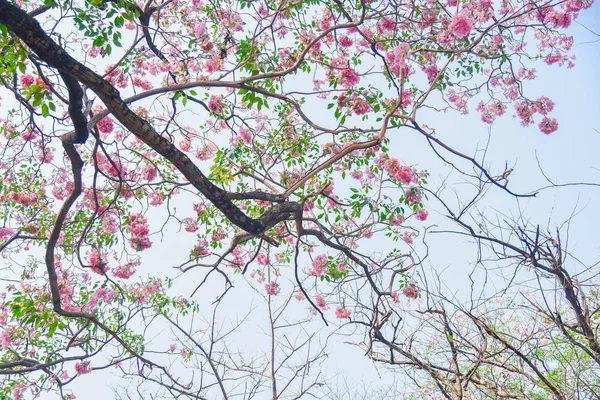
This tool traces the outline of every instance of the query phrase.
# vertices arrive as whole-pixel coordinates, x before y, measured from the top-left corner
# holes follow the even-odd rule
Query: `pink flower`
[[[28,74],[24,75],[19,76],[19,80],[22,86],[28,87],[32,85],[34,82],[34,80],[32,76]]]
[[[398,170],[394,177],[401,183],[404,184],[410,184],[413,180],[413,171],[407,166],[401,166]]]
[[[343,36],[339,37],[338,42],[341,47],[350,47],[354,44],[353,43],[352,39],[345,35],[341,35]]]
[[[402,240],[406,243],[410,245],[414,244],[413,243],[413,240],[416,235],[413,231],[413,233],[411,233],[407,231],[406,230],[402,236]]]
[[[133,85],[141,88],[145,90],[149,90],[152,89],[152,85],[148,80],[142,79],[136,76],[132,79]]]
[[[8,328],[3,328],[2,332],[0,334],[0,346],[4,349],[11,345],[13,341],[12,334],[13,336],[14,328],[10,328],[6,327]]]
[[[200,240],[194,247],[192,251],[192,257],[195,258],[202,258],[208,256],[210,253],[208,249],[208,243],[204,240]]]
[[[209,99],[208,103],[208,107],[210,111],[216,114],[222,114],[225,106],[222,97],[218,95],[212,95]]]
[[[119,278],[126,279],[130,278],[136,271],[135,267],[140,265],[140,261],[139,260],[136,262],[130,262],[123,265],[117,267],[112,270],[114,276]]]
[[[20,382],[14,385],[11,391],[14,400],[18,400],[23,399],[23,392],[26,390],[27,386]]]
[[[81,362],[82,363],[78,362],[75,364],[75,370],[78,375],[82,375],[90,373],[92,370],[91,364],[89,360]]]
[[[409,187],[405,192],[405,197],[408,202],[412,204],[417,204],[421,202],[422,198],[422,194],[420,190],[418,188],[414,187]]]
[[[348,319],[350,316],[351,312],[352,311],[345,308],[339,307],[337,307],[335,314],[337,319]]]
[[[370,111],[371,109],[370,105],[363,99],[359,98],[360,99],[356,99],[352,107],[353,112],[357,115],[363,115]]]
[[[138,213],[135,213],[130,215],[128,224],[126,228],[132,235],[130,242],[131,246],[138,251],[140,251],[151,247],[151,243],[147,237],[149,233],[149,228],[147,220],[144,216]]]
[[[183,220],[183,224],[185,227],[185,231],[190,232],[195,232],[199,229],[199,225],[197,220],[193,218],[186,218]]]
[[[419,291],[415,284],[411,283],[407,285],[402,289],[402,293],[407,297],[411,299],[417,299],[419,296]]]
[[[427,219],[428,215],[428,211],[427,211],[424,209],[421,208],[416,211],[415,217],[417,220],[424,221]]]
[[[571,24],[571,14],[560,11],[553,10],[547,13],[544,18],[544,23],[549,24],[556,28],[568,28]]]
[[[396,24],[392,19],[385,17],[384,16],[377,24],[377,29],[379,33],[383,33],[390,32],[394,30],[396,26]]]
[[[545,134],[549,134],[555,132],[558,128],[558,124],[556,119],[551,119],[547,117],[544,117],[538,126],[541,131]]]
[[[146,182],[151,182],[156,178],[158,173],[156,168],[152,165],[148,163],[143,169],[140,175],[141,179],[142,179]]]
[[[317,306],[318,307],[322,310],[324,311],[325,310],[328,308],[324,299],[321,295],[317,293],[315,296],[315,302]]]
[[[280,293],[280,289],[278,284],[277,283],[277,282],[272,281],[270,282],[265,284],[265,288],[267,295],[271,296],[275,296],[279,294]]]
[[[353,87],[359,83],[360,79],[359,75],[351,69],[343,69],[338,75],[338,83],[342,88],[349,89]]]
[[[261,265],[265,266],[270,264],[270,260],[268,256],[262,253],[258,255],[256,259],[258,264]]]
[[[454,37],[458,38],[458,39],[467,37],[470,33],[473,28],[474,23],[473,19],[467,17],[461,14],[456,14],[453,18],[448,28]]]
[[[301,290],[297,290],[294,296],[298,301],[301,301],[305,299],[305,297],[302,291]]]
[[[87,264],[91,267],[92,271],[98,274],[102,275],[106,268],[106,262],[102,259],[104,258],[98,249],[92,249],[89,254],[87,258]]]
[[[14,230],[9,228],[0,228],[0,240],[5,240],[14,235]]]
[[[550,112],[554,109],[554,102],[547,97],[545,96],[541,96],[543,97],[538,98],[536,102],[535,103],[535,110],[539,113],[543,115],[545,115]]]
[[[327,263],[328,259],[326,255],[318,255],[313,261],[312,266],[308,271],[309,275],[317,276],[321,276],[327,274],[329,270],[328,267]]]
[[[517,102],[514,106],[518,116],[521,120],[521,126],[530,126],[533,122],[533,116],[535,109],[533,103],[529,102]]]
[[[109,133],[113,131],[114,127],[113,122],[111,118],[107,116],[107,117],[102,118],[96,125],[98,129],[101,133]]]
[[[206,24],[205,22],[198,22],[200,23],[196,23],[194,28],[193,31],[195,37],[197,38],[201,38],[205,34]]]

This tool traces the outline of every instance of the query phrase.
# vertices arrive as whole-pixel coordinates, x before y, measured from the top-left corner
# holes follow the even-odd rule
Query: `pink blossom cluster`
[[[336,314],[336,318],[341,319],[347,319],[349,318],[351,314],[351,310],[347,309],[343,307],[338,306],[336,309],[335,316]]]
[[[419,296],[419,290],[415,284],[413,283],[409,283],[411,284],[406,285],[402,290],[403,295],[411,299],[417,299]]]
[[[488,106],[487,106],[482,102],[478,103],[477,109],[481,114],[482,121],[488,124],[492,124],[497,117],[501,116],[505,113],[506,109],[506,105],[504,103],[497,101]]]
[[[4,228],[0,228],[0,240],[5,240],[14,235],[14,230],[10,228],[2,227]]]
[[[15,327],[4,327],[6,328],[2,328],[2,332],[0,332],[0,348],[1,346],[4,350],[5,349],[10,346],[13,342],[13,336],[15,335],[16,329]]]
[[[126,229],[132,236],[129,241],[131,247],[138,251],[141,251],[151,247],[152,243],[150,241],[148,237],[149,233],[149,228],[147,219],[142,215],[138,213],[130,214]]]
[[[360,81],[360,76],[352,69],[347,68],[342,70],[338,72],[338,82],[339,86],[345,89],[350,89],[357,85]]]
[[[521,125],[526,126],[530,125],[534,122],[533,117],[536,112],[544,116],[538,126],[540,130],[545,134],[549,134],[554,132],[558,129],[558,125],[557,121],[546,116],[546,114],[552,111],[554,107],[554,103],[546,97],[542,96],[536,102],[528,101],[522,101],[515,103],[515,108],[517,115],[521,120]]]
[[[112,132],[114,128],[114,125],[112,120],[110,117],[106,116],[99,121],[97,122],[96,126],[101,133],[107,134]]]
[[[125,263],[112,269],[113,276],[124,279],[128,279],[136,272],[136,268],[141,265],[141,262],[138,258],[137,260]]]
[[[271,296],[275,296],[279,294],[281,289],[280,288],[277,282],[273,281],[272,281],[265,284],[265,290],[267,295]]]
[[[88,265],[90,266],[92,271],[98,274],[102,275],[106,271],[106,267],[107,263],[105,259],[106,255],[102,254],[99,250],[94,248],[89,252],[86,260]]]
[[[452,21],[448,27],[449,30],[454,37],[458,39],[461,39],[469,36],[473,28],[475,21],[464,13],[460,13],[455,15],[452,19]]]
[[[29,206],[37,204],[38,200],[38,196],[36,194],[32,193],[24,193],[20,192],[18,193],[14,191],[10,191],[7,196],[9,200],[19,203],[25,206]]]
[[[146,164],[142,169],[142,170],[139,175],[143,182],[144,183],[148,183],[153,181],[158,176],[158,172],[155,166],[151,164]]]
[[[367,113],[371,110],[371,107],[367,101],[358,92],[353,92],[349,95],[344,93],[339,96],[337,100],[337,105],[340,110],[347,109],[346,114],[363,115]]]
[[[29,87],[33,85],[37,85],[42,86],[41,92],[46,92],[50,90],[50,87],[40,78],[35,78],[29,74],[19,75],[19,80],[20,84],[24,87]]]
[[[147,299],[156,294],[160,293],[164,294],[164,289],[160,280],[153,279],[148,282],[144,284],[140,283],[136,283],[132,286],[126,287],[130,295],[140,304],[141,304],[147,301]]]
[[[402,240],[406,243],[410,245],[412,245],[416,236],[416,234],[415,232],[411,232],[405,231],[402,235]]]
[[[324,311],[327,309],[328,309],[328,307],[323,296],[321,294],[317,293],[315,295],[315,303],[317,306],[319,308]]]
[[[91,362],[88,360],[84,361],[75,363],[75,371],[78,375],[82,375],[90,373],[92,370]]]
[[[468,107],[467,109],[469,94],[466,92],[458,93],[453,89],[449,89],[447,93],[448,95],[448,101],[451,103],[464,115],[468,114]]]
[[[390,72],[395,75],[399,77],[407,78],[409,76],[410,72],[407,62],[407,58],[410,50],[409,44],[403,42],[386,53],[385,59]]]
[[[397,158],[391,157],[384,153],[380,153],[378,160],[376,161],[376,165],[380,168],[384,169],[389,175],[401,184],[406,185],[416,182],[416,172],[409,167],[401,164]]]
[[[222,114],[224,110],[225,106],[222,96],[218,95],[213,95],[209,98],[207,106],[210,111],[211,112],[217,114]]]
[[[199,225],[198,221],[194,218],[188,217],[183,220],[183,223],[185,231],[190,232],[192,233],[197,231],[199,229]]]
[[[309,267],[308,274],[314,276],[321,276],[326,275],[329,271],[328,264],[327,266],[328,258],[326,255],[323,254],[316,257],[315,258],[312,263],[312,267]]]
[[[192,258],[202,258],[206,257],[211,254],[210,253],[208,246],[208,242],[205,240],[200,240],[194,247],[191,254]]]
[[[82,311],[87,312],[93,312],[94,310],[100,302],[107,304],[111,304],[117,296],[119,294],[116,291],[105,287],[101,287],[96,289],[82,309]]]
[[[109,159],[104,154],[98,153],[96,155],[96,162],[97,166],[101,171],[105,172],[108,176],[116,178],[123,178],[127,175],[127,170],[121,161],[121,158],[116,154],[111,154]]]
[[[428,212],[428,211],[422,208],[418,208],[415,214],[415,217],[417,220],[424,221],[427,219],[429,213]]]
[[[271,264],[271,262],[268,255],[264,254],[265,253],[261,253],[257,255],[256,260],[259,265],[266,266]]]
[[[422,190],[417,187],[411,186],[407,188],[406,189],[404,195],[407,201],[412,204],[417,204],[421,203],[422,197]]]

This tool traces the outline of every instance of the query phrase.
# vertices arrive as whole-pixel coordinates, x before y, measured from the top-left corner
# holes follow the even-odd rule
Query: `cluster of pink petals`
[[[415,216],[415,217],[417,220],[424,221],[427,219],[428,215],[428,211],[427,211],[424,209],[420,208],[416,211]]]
[[[129,262],[114,268],[112,270],[114,276],[119,278],[126,279],[130,278],[136,271],[136,267],[140,266],[140,262],[141,261],[137,260],[135,261]]]
[[[329,307],[327,306],[324,298],[318,293],[316,293],[315,298],[315,303],[317,306],[319,308],[324,311],[325,310]]]
[[[149,228],[147,219],[142,215],[138,213],[135,213],[130,215],[128,223],[126,229],[130,232],[132,236],[129,241],[131,246],[137,251],[141,251],[151,247],[152,243],[150,241],[148,237],[149,233]]]
[[[461,13],[455,15],[452,20],[448,28],[452,35],[459,39],[467,37],[471,32],[473,28],[475,21],[471,18]]]
[[[501,102],[495,102],[488,106],[487,106],[482,102],[480,102],[477,109],[481,114],[482,121],[486,123],[491,124],[495,121],[496,118],[504,114],[506,110],[506,105]]]
[[[75,371],[78,375],[82,375],[90,373],[92,371],[91,362],[87,360],[82,362],[77,362],[75,365]]]
[[[415,171],[409,167],[401,164],[399,160],[393,157],[389,157],[382,152],[377,162],[377,166],[381,168],[385,169],[388,174],[402,184],[405,185],[416,182],[415,175]]]
[[[417,299],[419,296],[419,290],[415,284],[411,283],[407,285],[402,289],[402,294],[411,299]]]
[[[412,204],[417,204],[421,202],[422,198],[422,191],[418,187],[410,186],[405,190],[405,194],[404,194],[407,201]]]
[[[148,282],[144,284],[142,283],[137,283],[133,285],[128,287],[128,291],[131,296],[135,298],[138,304],[141,304],[147,301],[148,298],[156,294],[161,293],[165,293],[160,280],[153,279]]]
[[[401,43],[399,46],[395,47],[386,54],[386,62],[391,73],[397,76],[401,76],[402,75],[405,79],[409,74],[409,69],[407,65],[407,60],[408,54],[410,47],[408,43]]]
[[[556,119],[551,119],[547,117],[544,117],[538,126],[541,132],[545,134],[550,134],[554,132],[558,129],[558,123]]]
[[[280,288],[277,282],[272,281],[265,284],[265,290],[268,296],[275,296],[279,294],[280,292]]]
[[[342,94],[338,97],[337,102],[338,108],[343,109],[345,108],[349,111],[347,112],[356,115],[363,115],[370,111],[371,107],[365,99],[357,93],[353,91],[352,95]]]
[[[104,255],[97,249],[92,249],[88,255],[87,259],[87,263],[91,268],[92,271],[98,274],[102,275],[106,269],[106,262],[104,259]]]
[[[30,193],[22,193],[20,192],[18,193],[14,191],[10,191],[7,196],[9,200],[11,200],[21,204],[25,206],[30,206],[36,204],[38,201],[38,197],[36,194]]]
[[[208,107],[210,111],[216,114],[222,114],[224,110],[225,105],[223,99],[220,95],[212,95],[209,99],[208,103]]]
[[[107,116],[107,117],[102,118],[101,120],[97,122],[96,126],[101,133],[105,133],[105,134],[113,132],[114,126],[113,122],[111,118]]]
[[[192,257],[195,258],[203,258],[209,255],[210,253],[209,249],[208,248],[208,242],[205,240],[200,240],[194,247],[192,251]]]
[[[351,310],[341,307],[337,307],[335,314],[337,319],[347,319],[349,318],[351,314]]]
[[[354,70],[350,69],[342,69],[338,74],[338,83],[341,87],[346,89],[350,89],[357,85],[360,81],[360,77]]]
[[[555,132],[558,128],[558,122],[554,119],[548,117],[545,115],[554,109],[554,103],[544,95],[534,102],[530,101],[524,101],[518,102],[514,105],[517,115],[521,120],[521,125],[526,126],[530,125],[534,122],[533,117],[536,112],[544,116],[538,126],[541,132],[548,134]]]
[[[416,233],[412,232],[405,231],[402,236],[402,240],[406,243],[410,245],[412,245],[414,242],[414,238],[416,237]]]
[[[4,228],[0,228],[0,240],[5,240],[14,235],[14,230],[10,228],[2,227]]]
[[[316,276],[321,276],[326,274],[330,271],[327,264],[328,258],[326,255],[320,255],[316,257],[315,258],[312,263],[312,267],[308,270],[309,275]]]
[[[185,231],[190,232],[196,232],[199,228],[199,224],[197,220],[193,218],[184,218],[183,223]]]

